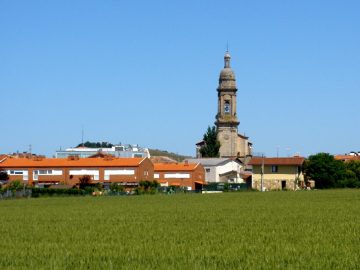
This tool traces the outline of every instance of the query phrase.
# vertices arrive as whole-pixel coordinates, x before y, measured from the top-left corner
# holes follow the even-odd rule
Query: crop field
[[[1,224],[0,253],[0,269],[360,269],[360,190],[333,190],[328,191],[272,192],[246,192],[215,194],[195,194],[155,195],[112,197],[66,197],[6,200],[0,201]]]

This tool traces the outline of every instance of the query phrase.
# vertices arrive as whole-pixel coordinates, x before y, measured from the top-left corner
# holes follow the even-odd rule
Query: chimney
[[[186,166],[190,165],[188,164],[188,160],[185,160],[185,166]]]

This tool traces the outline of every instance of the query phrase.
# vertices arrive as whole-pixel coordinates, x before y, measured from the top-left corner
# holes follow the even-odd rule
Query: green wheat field
[[[189,194],[110,197],[67,197],[6,200],[0,201],[0,269],[360,269],[360,190],[337,190],[319,191],[281,192],[246,192],[215,194]]]

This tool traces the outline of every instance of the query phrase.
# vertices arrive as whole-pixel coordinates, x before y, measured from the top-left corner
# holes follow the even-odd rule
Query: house
[[[190,163],[200,163],[204,167],[205,171],[205,181],[208,183],[220,183],[218,182],[227,183],[242,183],[244,182],[241,176],[243,165],[238,159],[224,158],[199,158],[197,159],[186,159]]]
[[[64,150],[59,150],[55,153],[56,158],[66,158],[70,156],[78,156],[81,158],[85,158],[93,156],[99,153],[110,155],[115,157],[130,158],[134,158],[132,157],[139,158],[150,157],[149,149],[140,147],[138,145],[122,144],[118,144],[120,145],[115,145],[111,147],[95,148],[86,147],[82,146],[72,148],[68,148]]]
[[[120,183],[126,186],[137,186],[139,181],[144,180],[153,181],[154,170],[153,163],[147,158],[117,158],[113,157],[97,158],[80,158],[76,157],[60,158],[6,158],[0,161],[0,169],[6,170],[11,181],[20,180],[30,185],[45,186],[56,184],[77,185],[81,177],[85,175],[90,175],[92,183],[100,183],[106,185],[110,183]]]
[[[360,161],[360,156],[357,152],[356,154],[350,153],[352,154],[340,155],[335,155],[334,158],[336,160],[340,160],[344,162],[356,161]]]
[[[198,163],[193,163],[186,162],[182,163],[154,163],[154,179],[160,182],[161,186],[174,186],[186,189],[187,190],[201,190],[205,182],[205,174],[204,167]]]
[[[263,179],[263,190],[281,190],[288,189],[293,190],[298,188],[301,182],[303,183],[304,177],[302,170],[302,166],[305,160],[303,157],[281,157],[277,158],[255,157],[252,158],[249,164],[253,166],[252,183],[252,188],[255,189],[261,190],[261,179]]]

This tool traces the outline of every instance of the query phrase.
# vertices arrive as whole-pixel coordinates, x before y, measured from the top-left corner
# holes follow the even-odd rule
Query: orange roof
[[[305,159],[306,158],[300,157],[291,157],[271,158],[253,157],[249,163],[249,165],[262,165],[262,164],[264,160],[264,165],[294,165],[301,166],[303,163]]]
[[[202,181],[194,181],[194,182],[202,185],[206,185],[206,182]]]
[[[154,171],[192,171],[196,169],[199,164],[200,163],[155,163],[154,166]]]
[[[360,160],[360,156],[344,155],[337,155],[333,157],[335,158],[333,159],[347,161],[356,160]]]
[[[169,182],[168,185],[171,186],[180,186],[180,183],[178,182]]]
[[[169,182],[165,180],[157,180],[158,182],[164,184]]]
[[[0,168],[18,168],[37,167],[35,168],[44,167],[42,168],[49,167],[137,167],[145,158],[114,158],[110,159],[96,158],[83,158],[72,160],[61,158],[47,158],[39,159],[17,158],[8,158],[0,163]]]

